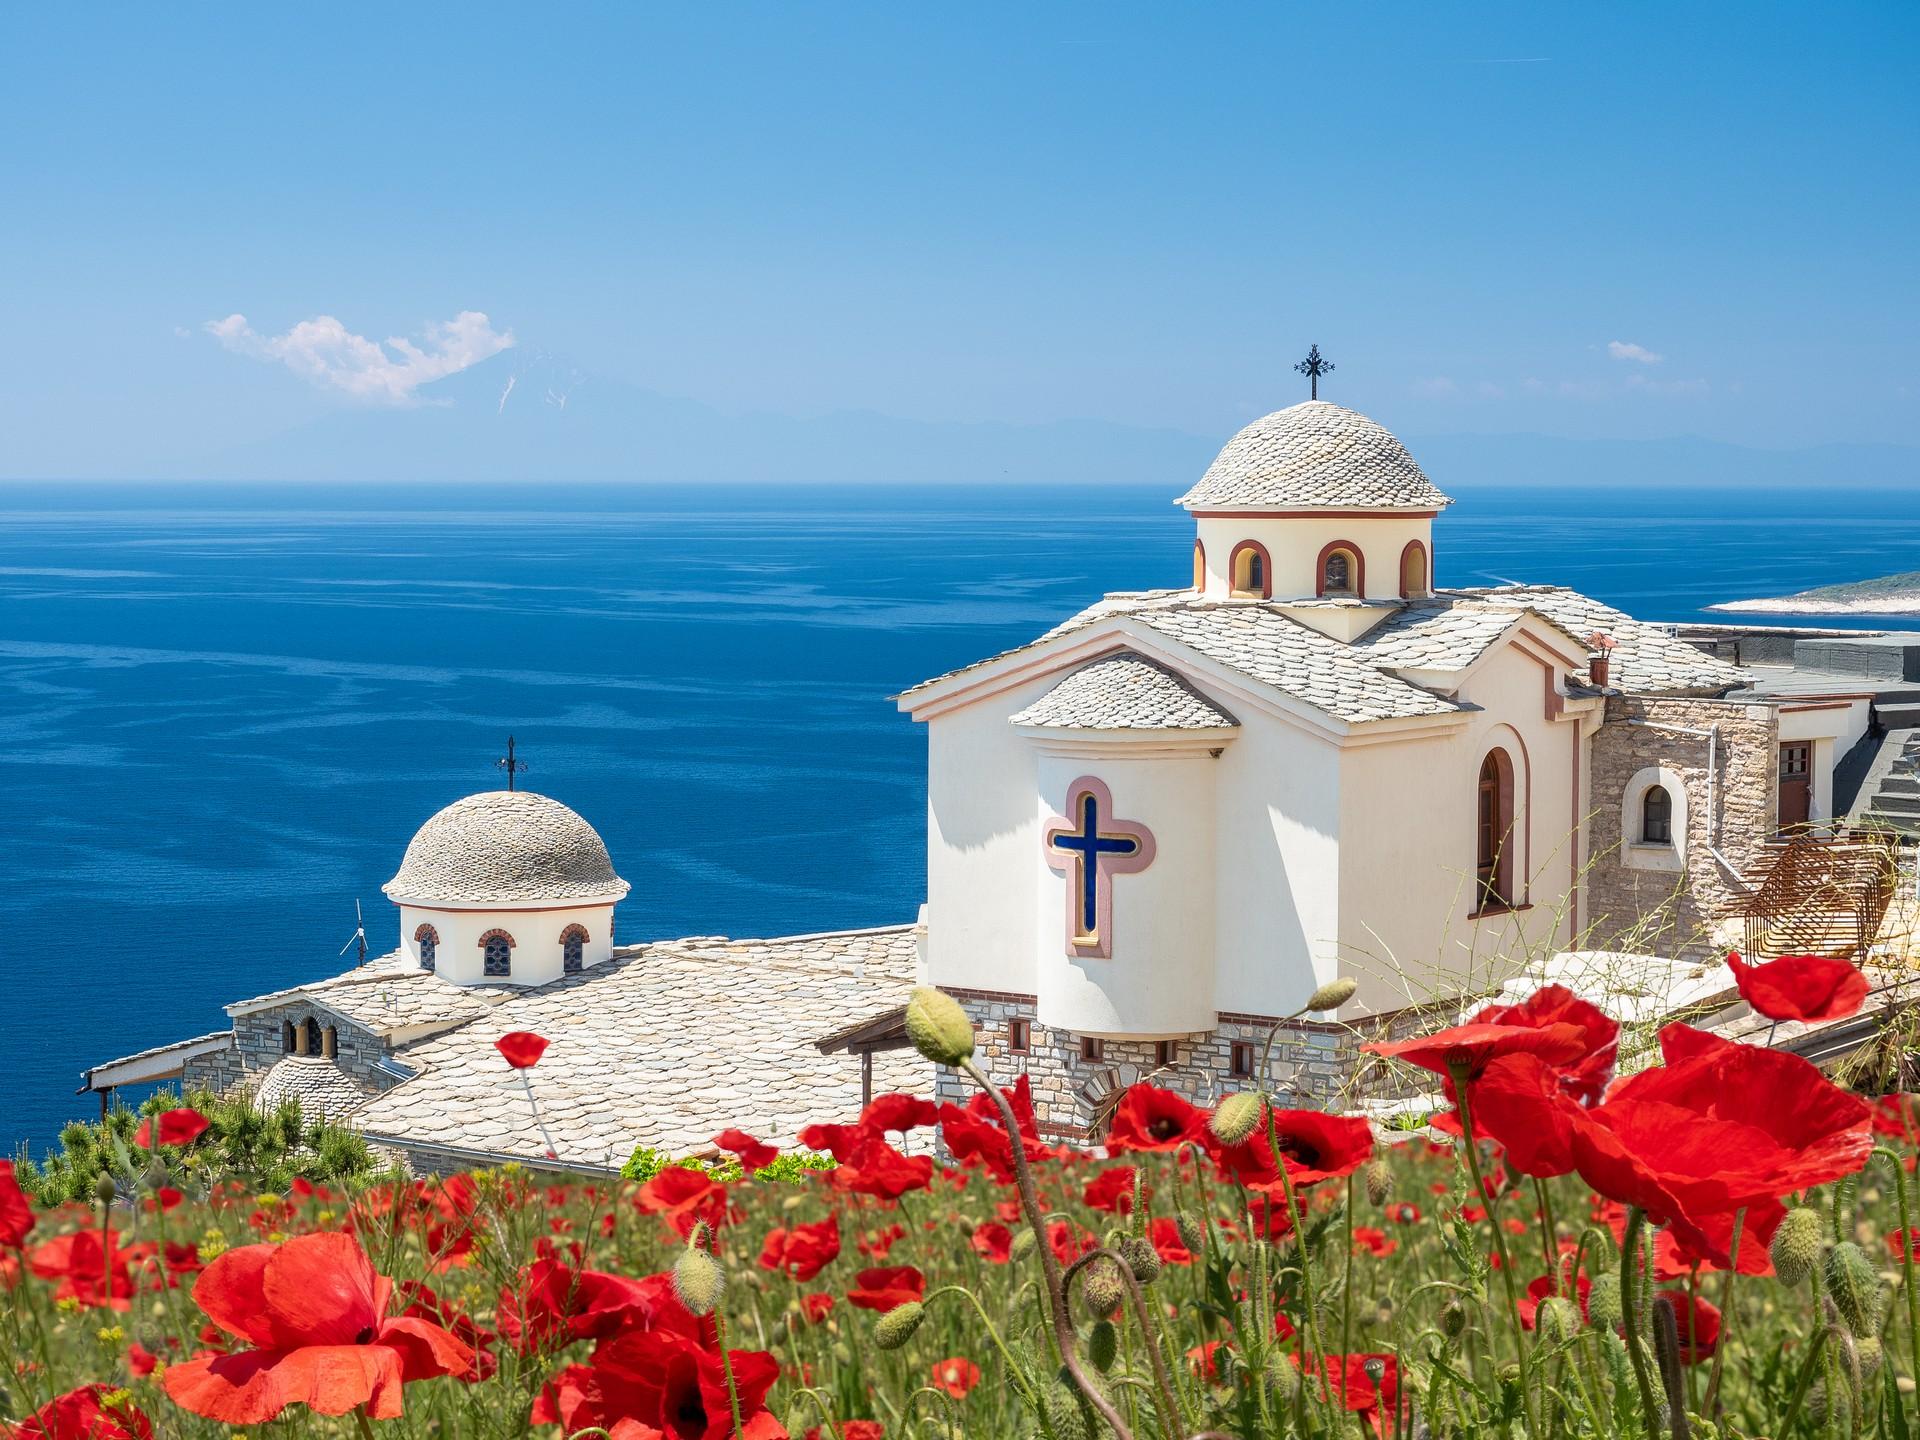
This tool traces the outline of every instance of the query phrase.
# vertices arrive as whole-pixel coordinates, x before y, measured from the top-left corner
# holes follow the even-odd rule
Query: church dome
[[[1433,511],[1452,502],[1428,479],[1398,439],[1370,418],[1332,403],[1313,400],[1270,413],[1244,428],[1227,443],[1198,483],[1177,502],[1190,510],[1359,509],[1389,511]]]
[[[605,843],[591,825],[576,812],[551,798],[525,791],[494,791],[468,796],[442,809],[423,825],[408,845],[398,873],[382,889],[395,902],[419,904],[510,905],[571,900],[613,901],[625,895],[630,886],[615,874]]]

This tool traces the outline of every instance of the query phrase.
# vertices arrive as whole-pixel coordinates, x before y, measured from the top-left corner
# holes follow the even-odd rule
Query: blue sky
[[[940,421],[1097,420],[1219,435],[1301,393],[1289,365],[1315,340],[1340,366],[1327,393],[1409,434],[1520,433],[1611,439],[1694,435],[1775,448],[1854,440],[1919,444],[1920,7],[1905,5],[1382,5],[965,5],[6,7],[0,28],[0,475],[140,475],[145,465],[244,443],[346,408],[425,406],[432,375],[501,342],[722,411],[814,416],[852,408]],[[354,354],[351,338],[414,337],[419,365],[390,349]],[[240,314],[224,343],[206,325]]]

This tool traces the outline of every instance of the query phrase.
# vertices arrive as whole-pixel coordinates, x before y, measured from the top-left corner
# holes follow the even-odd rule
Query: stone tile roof
[[[538,1161],[547,1150],[518,1076],[500,1060],[493,1043],[507,1031],[532,1030],[552,1043],[530,1076],[540,1111],[562,1161],[617,1169],[640,1144],[678,1155],[705,1150],[716,1132],[733,1124],[775,1144],[790,1145],[807,1122],[850,1120],[860,1109],[860,1065],[855,1057],[822,1057],[813,1041],[904,997],[913,980],[916,947],[911,926],[763,940],[680,939],[620,949],[614,959],[553,984],[514,994],[485,1017],[454,1031],[400,1047],[396,1057],[421,1073],[356,1111],[352,1123],[376,1140],[425,1146],[444,1145]],[[927,1063],[911,1050],[874,1055],[875,1093],[904,1088],[929,1093],[932,1077]]]
[[[1473,664],[1524,612],[1518,607],[1438,600],[1409,603],[1404,609],[1355,640],[1352,650],[1370,663],[1391,669],[1464,670]]]
[[[1190,509],[1337,509],[1436,510],[1452,502],[1427,478],[1397,438],[1370,418],[1329,402],[1309,401],[1266,415],[1232,437],[1197,484],[1176,502]]]
[[[1582,641],[1595,632],[1605,633],[1617,643],[1611,655],[1609,682],[1613,688],[1631,693],[1719,693],[1745,682],[1744,672],[1668,633],[1666,627],[1634,619],[1618,609],[1562,586],[1506,585],[1445,591],[1441,594],[1527,608],[1542,614]]]
[[[527,791],[496,791],[470,795],[440,810],[421,827],[407,847],[399,872],[382,889],[397,902],[509,903],[579,899],[618,899],[630,887],[616,875],[602,838],[584,818],[558,801]]]
[[[515,992],[509,987],[462,987],[421,969],[402,951],[395,951],[338,975],[237,1002],[225,1007],[231,1016],[292,1002],[309,999],[380,1036],[419,1025],[464,1023],[485,1014]]]
[[[1136,653],[1124,651],[1094,661],[1068,674],[1032,705],[1010,718],[1014,725],[1098,729],[1181,730],[1237,727],[1237,719],[1205,698],[1182,677]]]
[[[374,1092],[363,1087],[331,1060],[321,1057],[289,1055],[274,1064],[260,1081],[253,1098],[254,1107],[263,1113],[270,1113],[287,1100],[297,1101],[306,1120],[337,1120],[364,1102]]]

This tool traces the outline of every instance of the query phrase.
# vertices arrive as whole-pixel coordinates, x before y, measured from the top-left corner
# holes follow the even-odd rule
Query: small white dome
[[[407,848],[398,873],[382,889],[393,901],[405,904],[517,905],[568,900],[619,900],[630,887],[615,874],[605,844],[591,825],[572,809],[548,797],[525,791],[492,791],[469,796],[439,811],[422,826]]]
[[[1223,448],[1197,485],[1177,502],[1190,510],[1340,509],[1435,510],[1452,503],[1423,473],[1399,440],[1375,421],[1343,407],[1316,399],[1268,414],[1237,433]]]

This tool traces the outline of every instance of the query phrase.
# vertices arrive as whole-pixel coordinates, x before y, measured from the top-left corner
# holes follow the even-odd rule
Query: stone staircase
[[[1920,703],[1910,707],[1915,711],[1912,724],[1896,727],[1890,725],[1882,746],[1881,757],[1863,788],[1864,797],[1848,818],[1854,830],[1875,829],[1888,831],[1909,845],[1920,841]],[[1876,706],[1876,715],[1904,718],[1895,707]]]

